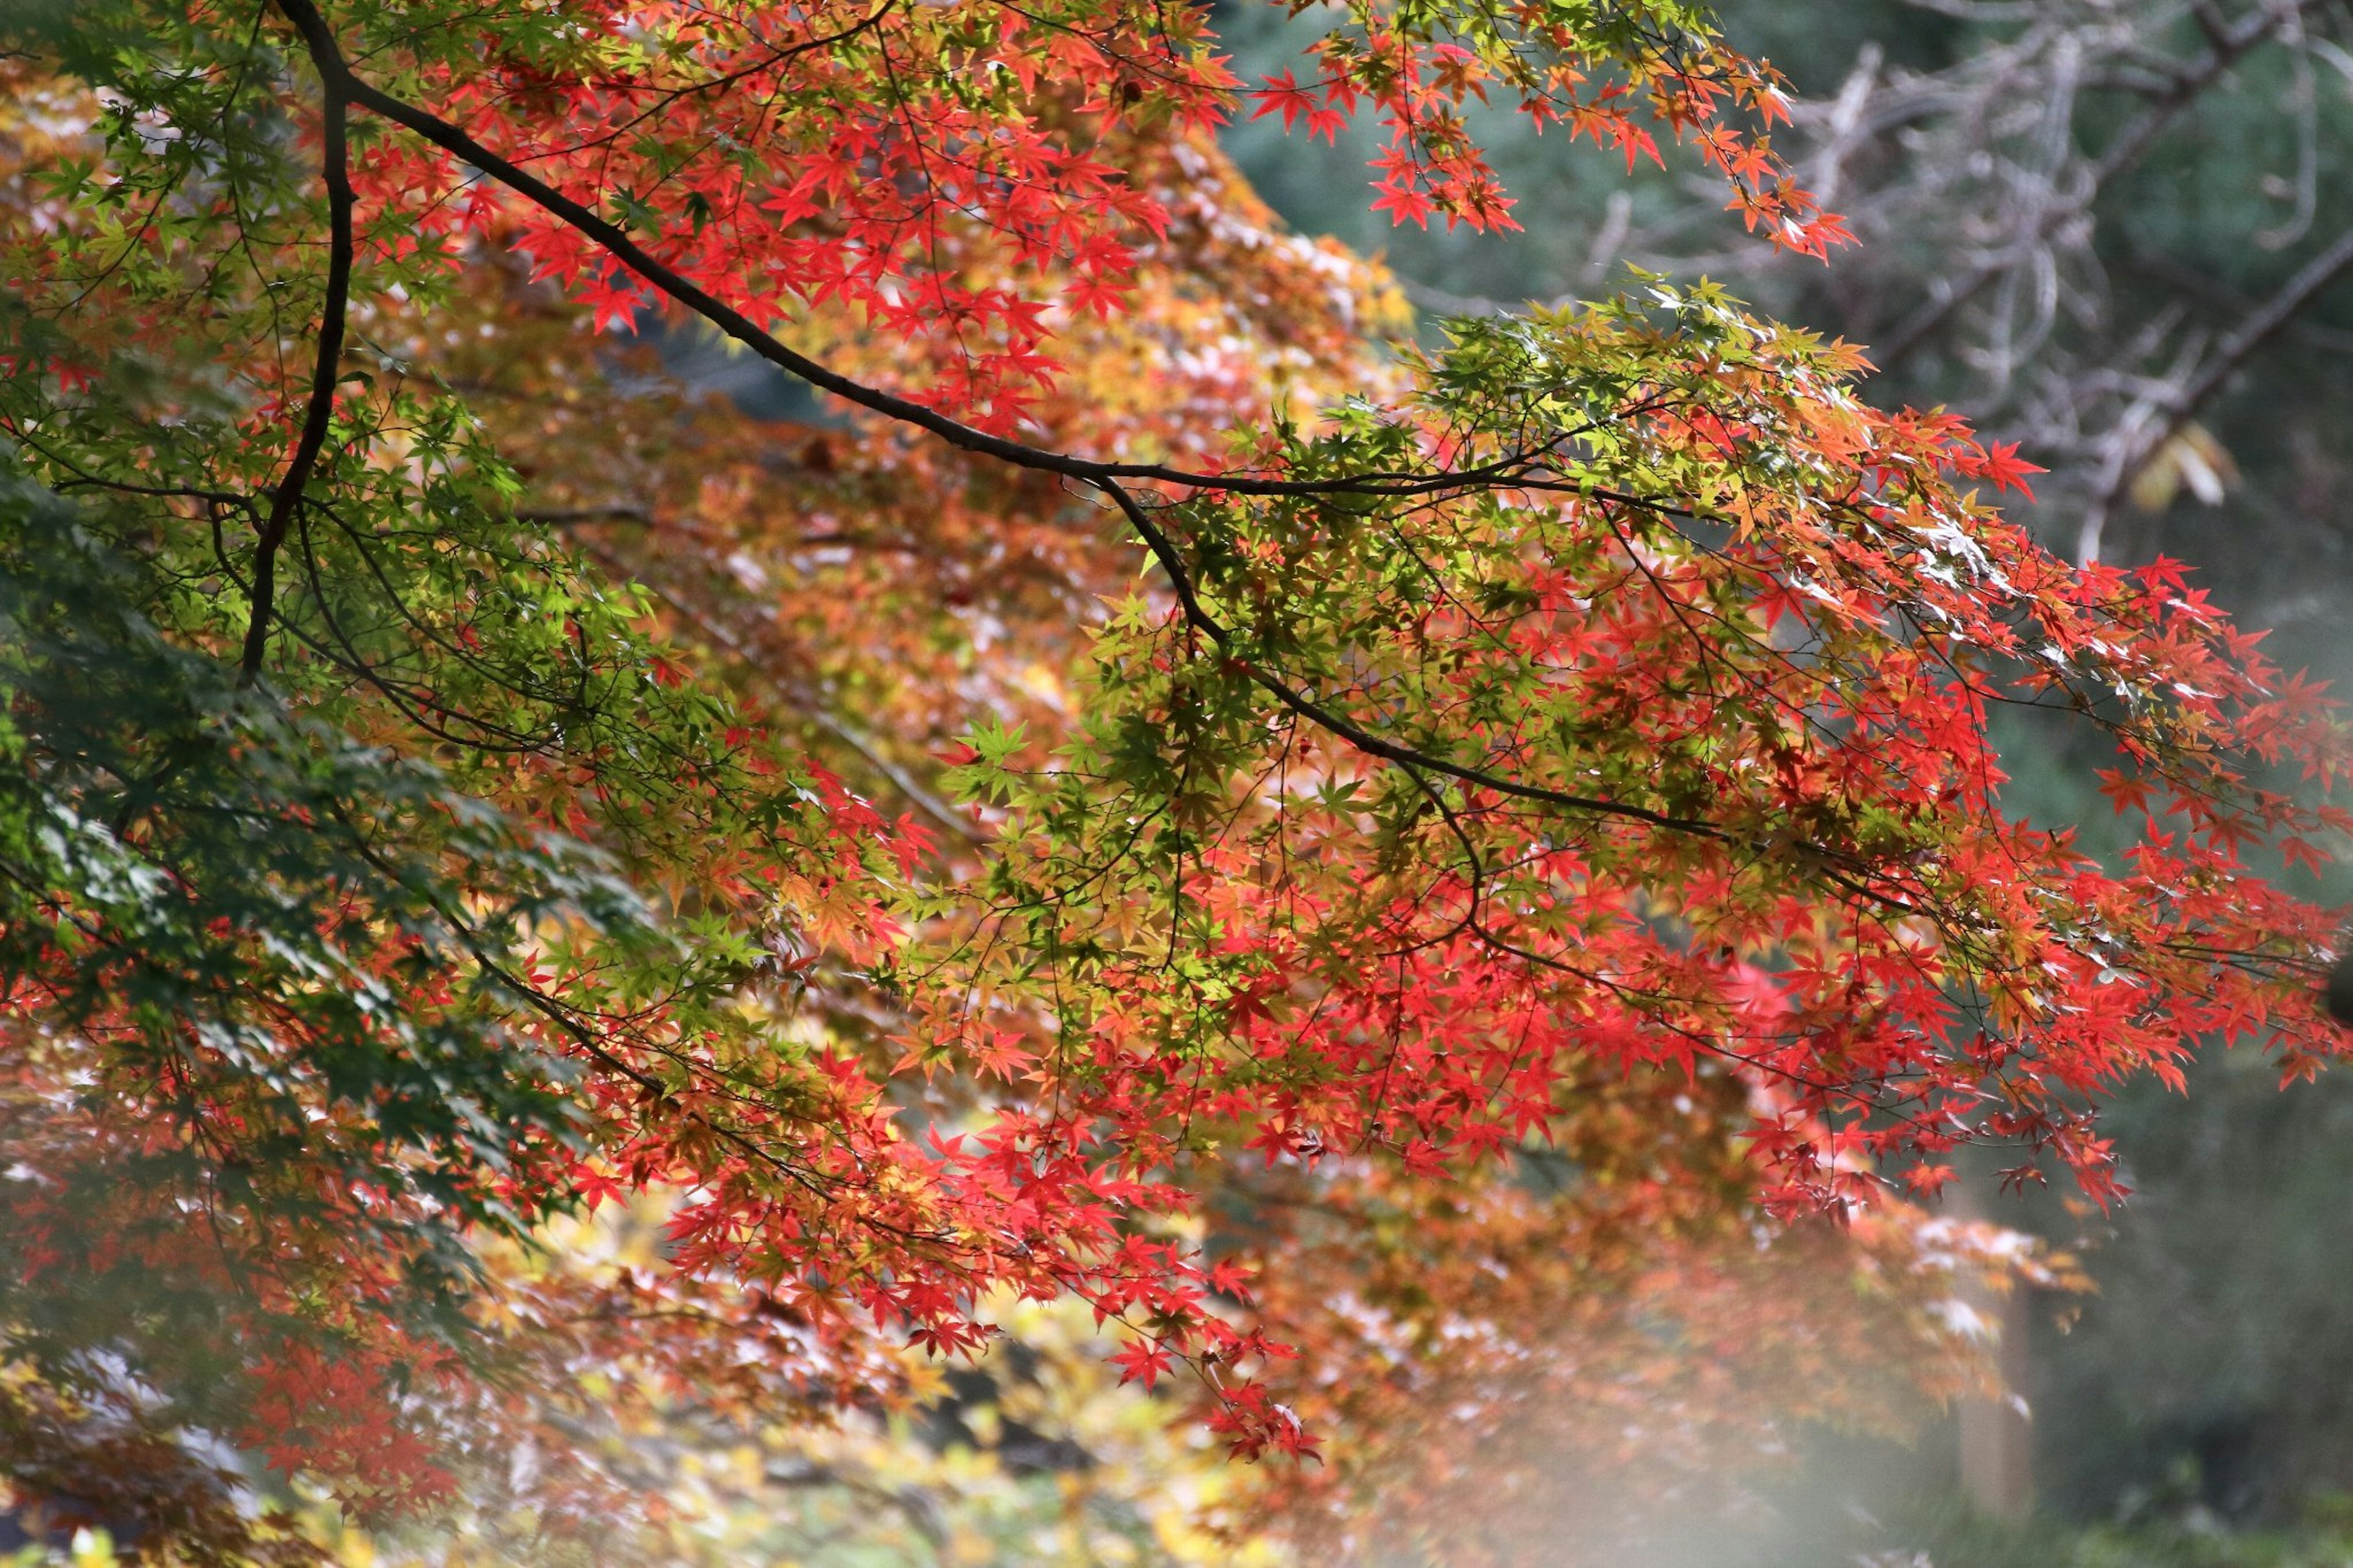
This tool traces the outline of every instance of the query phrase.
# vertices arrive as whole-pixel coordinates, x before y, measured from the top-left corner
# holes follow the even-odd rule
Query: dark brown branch
[[[1537,477],[1535,464],[1560,438],[1536,452],[1470,469],[1430,474],[1374,473],[1306,481],[1198,473],[1155,465],[1104,462],[1038,447],[987,433],[906,398],[851,380],[786,346],[744,316],[656,258],[617,226],[440,119],[363,82],[353,73],[312,0],[277,0],[299,30],[328,90],[396,122],[493,178],[594,240],[653,287],[780,369],[845,401],[933,434],[955,447],[1027,469],[1055,474],[1098,489],[1113,500],[1169,575],[1187,622],[1226,649],[1232,637],[1201,604],[1181,553],[1125,487],[1126,482],[1164,483],[1193,489],[1260,497],[1345,494],[1416,495],[1481,485],[1553,489]],[[1716,824],[1527,784],[1417,751],[1375,734],[1273,673],[1243,661],[1240,668],[1286,708],[1369,755],[1518,798],[1723,841],[1732,837]],[[1633,504],[1679,510],[1636,497],[1611,497]]]
[[[322,132],[324,174],[330,213],[330,251],[310,400],[296,447],[275,490],[257,538],[251,579],[249,620],[241,655],[239,684],[250,684],[259,675],[266,654],[274,607],[277,559],[328,437],[343,344],[354,247],[353,222],[354,198],[350,183],[345,96],[336,75],[322,70]],[[299,27],[319,19],[306,0],[281,0],[281,8]]]
[[[438,117],[371,86],[353,74],[312,0],[277,0],[301,34],[328,91],[392,121],[494,179],[594,241],[661,294],[690,310],[758,356],[797,378],[843,401],[925,431],[962,450],[1094,486],[1121,481],[1152,482],[1240,495],[1295,497],[1347,494],[1417,495],[1475,485],[1505,485],[1517,479],[1523,462],[1512,458],[1472,469],[1429,474],[1370,473],[1313,480],[1289,480],[1235,474],[1203,473],[1151,464],[1105,462],[1039,447],[983,431],[921,404],[851,379],[788,348],[749,319],[654,257],[621,228]]]
[[[1401,766],[1425,794],[1432,788],[1422,775],[1425,771],[1503,795],[1588,814],[1632,821],[1719,842],[1737,842],[1736,836],[1713,822],[1673,816],[1623,803],[1525,784],[1386,740],[1327,707],[1303,689],[1240,658],[1233,664],[1285,707],[1365,753]],[[1203,606],[1180,552],[1129,492],[1115,483],[1103,480],[1097,487],[1116,504],[1170,578],[1187,622],[1229,652],[1231,634]],[[1837,868],[1839,862],[1853,863],[1853,858],[1818,843],[1797,839],[1786,847],[1807,857],[1814,872],[1860,900],[1905,914],[1922,913],[1916,904],[1878,889]]]
[[[583,506],[518,510],[514,515],[518,521],[556,527],[596,521],[625,522],[650,527],[655,521],[651,509],[638,502],[614,502]]]

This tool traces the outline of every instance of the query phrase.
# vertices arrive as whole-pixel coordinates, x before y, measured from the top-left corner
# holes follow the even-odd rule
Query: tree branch
[[[344,338],[354,246],[353,225],[354,196],[350,183],[345,97],[337,76],[322,70],[322,132],[324,173],[330,212],[330,246],[327,275],[310,399],[300,437],[258,533],[251,580],[249,620],[240,658],[239,685],[249,685],[259,675],[266,652],[274,608],[277,559],[329,433]],[[301,28],[304,12],[314,24],[319,18],[306,0],[281,0],[281,9]]]
[[[440,118],[364,82],[351,69],[312,0],[277,0],[280,9],[293,21],[329,90],[403,127],[483,173],[598,244],[656,290],[695,313],[756,355],[818,390],[937,437],[953,447],[1024,468],[1054,474],[1092,486],[1119,481],[1157,482],[1192,489],[1264,497],[1363,494],[1414,496],[1474,484],[1505,484],[1518,478],[1519,461],[1508,458],[1478,468],[1430,474],[1371,473],[1311,480],[1286,480],[1240,474],[1202,473],[1155,464],[1105,462],[1032,446],[986,432],[915,401],[857,382],[787,347],[744,315],[662,262],[619,227]]]
[[[920,404],[852,380],[786,347],[744,315],[655,258],[624,230],[438,117],[368,85],[353,74],[312,0],[276,0],[296,26],[328,88],[461,159],[592,239],[661,293],[696,313],[763,359],[844,401],[928,432],[959,449],[1084,483],[1112,500],[1169,575],[1187,621],[1226,649],[1232,637],[1201,604],[1181,553],[1124,486],[1127,481],[1164,483],[1192,489],[1270,497],[1346,494],[1415,495],[1472,485],[1528,484],[1528,456],[1440,474],[1376,473],[1309,481],[1190,472],[1157,465],[1103,462],[1034,447],[982,431]],[[1288,709],[1372,756],[1521,799],[1719,840],[1734,837],[1719,825],[1524,783],[1432,755],[1383,738],[1269,671],[1240,660],[1250,679]],[[1807,846],[1816,857],[1841,858],[1822,846]]]
[[[1412,769],[1426,770],[1507,795],[1718,839],[1730,837],[1715,824],[1679,817],[1620,803],[1526,784],[1388,741],[1329,709],[1298,688],[1247,660],[1236,659],[1236,666],[1285,707],[1370,755]],[[1171,579],[1186,620],[1226,650],[1231,647],[1230,633],[1201,604],[1180,553],[1167,535],[1154,523],[1134,498],[1114,481],[1102,480],[1096,486],[1116,504]]]

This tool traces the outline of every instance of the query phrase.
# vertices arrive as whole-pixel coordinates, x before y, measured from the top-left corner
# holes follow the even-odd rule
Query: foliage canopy
[[[1681,4],[1351,5],[1302,80],[1233,81],[1199,7],[1071,4],[105,3],[13,16],[0,594],[7,776],[0,818],[0,965],[7,1004],[0,1322],[21,1375],[0,1389],[16,1471],[54,1475],[112,1409],[181,1476],[133,1500],[45,1489],[200,1556],[301,1550],[249,1516],[202,1430],[386,1516],[494,1485],[562,1522],[628,1517],[628,1478],[578,1436],[644,1410],[822,1409],[899,1389],[892,1335],[944,1353],[976,1349],[1006,1297],[1078,1300],[1123,1330],[1115,1364],[1145,1387],[1187,1370],[1210,1425],[1243,1455],[1310,1455],[1325,1431],[1379,1432],[1443,1386],[1488,1429],[1660,1354],[1661,1334],[1585,1324],[1592,1362],[1561,1366],[1528,1326],[1595,1280],[1616,1282],[1677,1336],[1780,1343],[1835,1372],[1799,1408],[1854,1404],[1867,1344],[1950,1370],[1925,1302],[1972,1243],[1910,1206],[1970,1142],[2112,1191],[2099,1096],[2216,1037],[2263,1043],[2302,1075],[2340,1049],[2308,999],[2334,917],[2252,867],[2309,865],[2336,833],[2348,736],[2314,684],[2274,667],[2170,565],[2077,571],[2043,553],[1989,504],[2034,470],[1942,413],[1872,408],[1858,350],[1755,319],[1717,289],[1640,277],[1627,296],[1396,340],[1379,271],[1277,231],[1210,140],[1238,108],[1329,130],[1361,110],[1387,126],[1375,205],[1403,221],[1511,224],[1461,111],[1489,97],[1640,158],[1662,125],[1713,165],[1765,242],[1817,255],[1841,234],[1773,157],[1780,88]],[[1999,705],[2105,735],[2133,848],[2110,864],[2005,812],[1987,714]],[[612,328],[698,322],[829,396],[792,426],[650,390]],[[669,1205],[661,1263],[566,1263],[533,1238],[616,1198]],[[1370,1447],[1361,1468],[1284,1470],[1312,1498],[1388,1466],[1425,1495],[1463,1483],[1443,1457]]]

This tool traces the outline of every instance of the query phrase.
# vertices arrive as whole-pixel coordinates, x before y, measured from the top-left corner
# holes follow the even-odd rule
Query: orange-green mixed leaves
[[[1458,110],[1495,94],[1638,156],[1662,124],[1727,174],[1748,224],[1810,252],[1838,235],[1757,135],[1780,89],[1682,5],[1353,6],[1301,82],[1233,83],[1199,6],[105,2],[12,21],[0,506],[0,976],[5,979],[0,1325],[29,1410],[135,1405],[155,1435],[208,1433],[373,1520],[443,1508],[527,1514],[545,1540],[628,1515],[659,1535],[630,1455],[914,1395],[901,1348],[976,1352],[1025,1302],[1092,1315],[1127,1383],[1185,1391],[1232,1450],[1272,1461],[1245,1503],[1319,1552],[1343,1550],[1371,1504],[1442,1513],[1472,1455],[1532,1479],[1556,1456],[1630,1462],[1561,1410],[1604,1408],[1657,1465],[1701,1467],[1789,1414],[1871,1417],[1965,1376],[1934,1309],[1955,1272],[2005,1266],[1912,1207],[1965,1143],[2112,1192],[2099,1097],[2216,1037],[2263,1045],[2305,1073],[2342,1048],[2308,1001],[2337,918],[2257,869],[2341,837],[2344,725],[2168,566],[2077,574],[2000,520],[1993,501],[2034,470],[1941,415],[1872,408],[1859,351],[1756,320],[1715,289],[1652,280],[1589,308],[1452,324],[1419,349],[1378,268],[1281,231],[1210,140],[1231,112],[1385,117],[1384,207],[1509,226]],[[2107,734],[2133,847],[2107,864],[2009,812],[1987,719],[1997,707]],[[825,395],[787,423],[676,382],[625,323],[795,374]],[[228,1470],[194,1468],[147,1513],[153,1542],[232,1558],[260,1531]],[[658,1258],[564,1262],[568,1224],[611,1203],[662,1210]]]

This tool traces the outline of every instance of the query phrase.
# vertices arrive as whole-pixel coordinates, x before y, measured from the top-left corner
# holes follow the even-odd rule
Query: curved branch
[[[1713,823],[1659,813],[1639,806],[1524,784],[1480,769],[1454,763],[1385,739],[1328,708],[1304,691],[1248,660],[1236,658],[1234,665],[1285,707],[1367,754],[1413,770],[1423,769],[1510,796],[1719,839],[1731,837]],[[1168,536],[1154,523],[1131,494],[1113,480],[1097,480],[1096,487],[1112,499],[1170,577],[1186,620],[1226,650],[1231,648],[1230,632],[1202,605],[1182,558]]]
[[[239,685],[249,685],[259,675],[266,652],[274,608],[277,559],[328,436],[344,338],[354,248],[353,223],[354,197],[350,182],[344,79],[323,68],[322,137],[330,221],[330,248],[324,296],[311,393],[301,434],[258,534],[251,581],[249,619],[240,658]],[[281,0],[281,7],[299,28],[319,20],[308,0]]]
[[[1111,498],[1170,577],[1187,621],[1226,649],[1231,634],[1202,605],[1180,552],[1125,488],[1127,482],[1164,483],[1195,490],[1265,497],[1362,494],[1409,496],[1481,485],[1567,489],[1538,477],[1543,456],[1559,442],[1478,468],[1434,474],[1372,473],[1307,481],[1199,473],[1156,465],[1099,461],[1032,446],[983,431],[918,403],[850,379],[787,347],[743,314],[659,260],[617,226],[443,120],[362,81],[353,71],[312,0],[276,0],[299,31],[332,100],[339,94],[466,162],[595,241],[662,294],[691,310],[755,354],[807,384],[852,404],[930,433],[959,449],[1083,483]],[[1717,824],[1524,783],[1388,741],[1271,672],[1238,660],[1251,680],[1289,709],[1366,754],[1521,799],[1718,840],[1736,837]],[[1616,498],[1672,513],[1682,509],[1631,496]],[[1822,846],[1805,846],[1819,856],[1839,858]]]
[[[1271,497],[1352,494],[1413,495],[1472,485],[1509,483],[1520,474],[1521,460],[1510,458],[1480,468],[1436,474],[1372,473],[1312,480],[1287,480],[1233,474],[1202,473],[1155,464],[1107,462],[1044,448],[990,434],[915,401],[862,384],[792,350],[743,314],[656,258],[621,228],[444,120],[367,84],[353,72],[312,0],[277,0],[280,9],[295,25],[329,91],[398,124],[504,185],[595,242],[662,295],[692,311],[756,355],[820,391],[934,436],[959,449],[1092,485],[1125,480],[1164,483],[1196,490]]]

